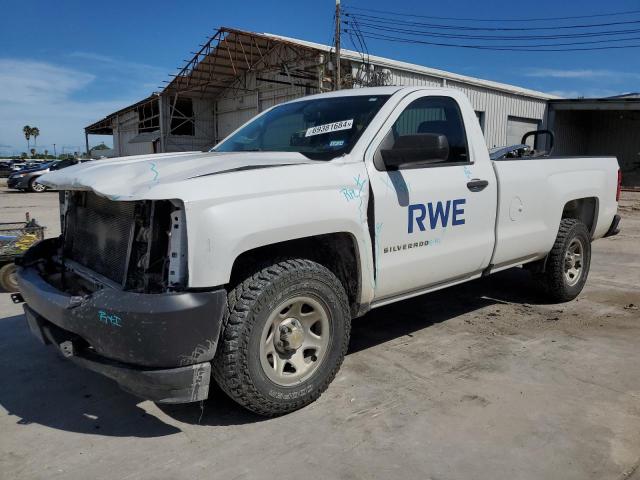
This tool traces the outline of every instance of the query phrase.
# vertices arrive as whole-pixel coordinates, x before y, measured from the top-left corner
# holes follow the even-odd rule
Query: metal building
[[[113,113],[85,128],[88,152],[88,135],[113,135],[113,154],[119,156],[172,151],[203,150],[211,147],[240,125],[258,113],[274,105],[303,96],[335,89],[335,51],[330,46],[269,34],[256,33],[221,27],[160,91],[128,107]],[[545,121],[548,100],[558,98],[551,95],[510,85],[457,74],[343,49],[340,64],[341,69],[340,88],[389,85],[446,86],[463,90],[471,100],[489,147],[518,143],[524,132],[542,127]]]

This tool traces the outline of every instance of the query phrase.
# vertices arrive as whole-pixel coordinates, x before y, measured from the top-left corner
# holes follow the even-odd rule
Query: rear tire
[[[17,280],[16,273],[17,269],[14,263],[10,263],[3,265],[0,269],[0,287],[7,292],[16,292],[19,290]]]
[[[213,362],[213,375],[222,390],[238,403],[253,412],[266,416],[282,415],[301,408],[313,402],[324,392],[339,370],[348,347],[351,321],[348,301],[344,288],[335,275],[322,265],[303,259],[291,259],[272,265],[247,278],[228,294],[228,307],[225,330]]]
[[[574,299],[580,294],[586,282],[590,266],[591,252],[591,241],[589,233],[585,225],[576,219],[562,219],[556,240],[547,258],[545,271],[537,275],[537,278],[550,299],[555,302],[566,302]]]
[[[37,176],[29,181],[29,191],[33,192],[34,193],[41,193],[45,191],[46,187],[43,185],[37,182]]]

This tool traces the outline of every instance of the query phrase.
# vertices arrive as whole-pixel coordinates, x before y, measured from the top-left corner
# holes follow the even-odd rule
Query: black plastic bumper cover
[[[25,310],[31,331],[45,343],[53,343],[68,357],[83,366],[114,379],[126,390],[145,398],[161,402],[187,402],[205,399],[208,393],[210,370],[209,362],[215,354],[226,303],[226,294],[224,290],[159,294],[143,294],[121,291],[106,287],[84,297],[73,297],[59,290],[45,281],[34,267],[20,267],[17,274],[20,291],[26,303]],[[92,348],[73,348],[87,343]]]
[[[106,359],[87,350],[76,350],[74,344],[68,333],[49,322],[25,305],[24,306],[25,314],[29,328],[34,335],[44,344],[52,344],[66,357],[78,365],[103,375],[116,381],[123,390],[140,397],[160,403],[185,403],[203,400],[208,397],[211,369],[210,361],[192,365],[168,369],[142,369]]]

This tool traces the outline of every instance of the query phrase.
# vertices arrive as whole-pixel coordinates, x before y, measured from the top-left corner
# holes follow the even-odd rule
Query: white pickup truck
[[[569,301],[580,293],[588,276],[592,240],[617,233],[619,218],[616,214],[620,180],[616,158],[559,158],[524,149],[491,161],[478,121],[467,98],[457,90],[408,87],[384,87],[340,91],[303,98],[266,110],[226,138],[210,151],[149,155],[91,162],[44,175],[39,182],[61,191],[62,236],[38,243],[19,261],[17,302],[24,301],[29,329],[45,343],[52,343],[73,361],[116,380],[127,391],[158,402],[189,402],[208,398],[210,376],[237,402],[260,415],[278,415],[303,407],[318,398],[334,378],[348,349],[351,320],[374,308],[524,264],[540,280],[552,301]]]

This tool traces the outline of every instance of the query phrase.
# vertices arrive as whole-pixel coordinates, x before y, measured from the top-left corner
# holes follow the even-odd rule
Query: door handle
[[[478,192],[482,190],[486,187],[487,187],[489,183],[487,180],[473,179],[467,183],[467,188],[472,192]]]

